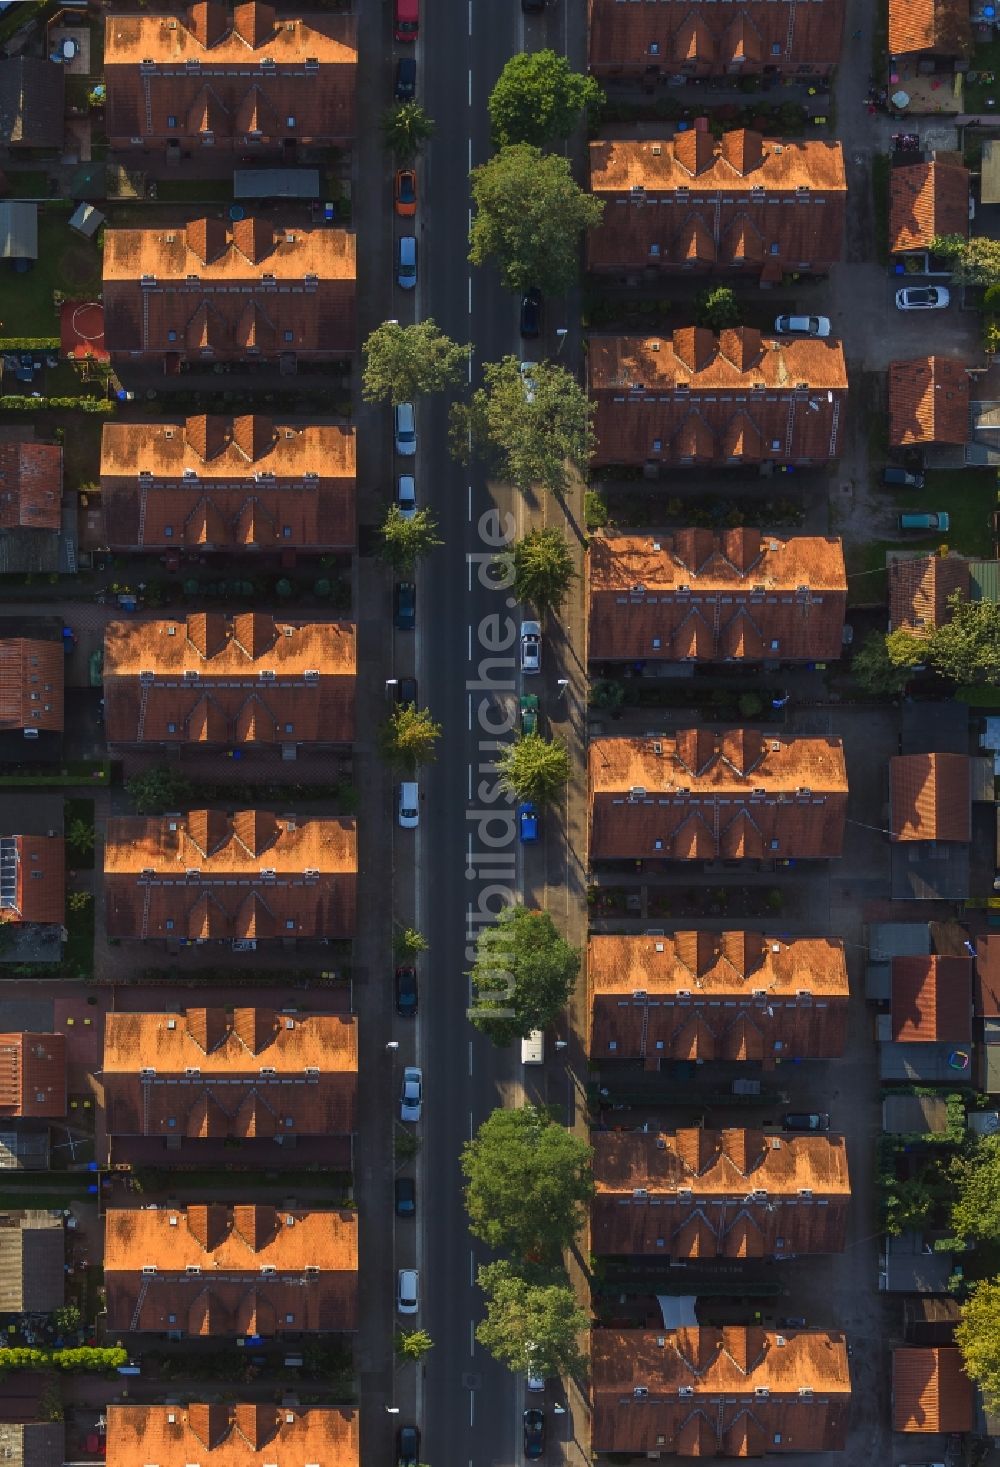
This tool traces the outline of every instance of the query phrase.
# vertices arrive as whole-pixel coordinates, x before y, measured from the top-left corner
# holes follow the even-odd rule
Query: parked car
[[[522,674],[540,674],[541,650],[541,631],[539,623],[532,621],[526,621],[521,624],[520,633],[520,663]]]
[[[395,971],[395,1003],[397,1013],[403,1017],[414,1017],[417,1011],[418,1003],[418,994],[416,970],[412,965],[398,966]]]
[[[545,1447],[545,1421],[544,1412],[536,1406],[525,1410],[523,1414],[523,1447],[525,1459],[537,1459],[543,1456]]]
[[[523,736],[537,733],[539,725],[539,700],[536,694],[525,694],[520,699],[520,731]]]
[[[521,361],[519,368],[525,399],[529,405],[534,403],[536,394],[536,382],[533,374],[537,369],[537,363],[526,361]]]
[[[405,235],[400,237],[397,243],[397,283],[399,287],[407,290],[415,288],[417,281],[417,244],[416,237],[412,235]]]
[[[523,13],[528,14],[539,14],[543,12],[545,7],[545,0],[521,0],[521,8]]]
[[[400,169],[396,171],[394,185],[394,198],[395,212],[402,217],[411,217],[415,215],[417,204],[417,193],[416,172],[412,169]]]
[[[900,467],[888,465],[883,469],[882,480],[883,484],[887,486],[924,488],[924,474],[910,472]]]
[[[787,334],[806,335],[816,337],[829,337],[831,333],[831,323],[828,317],[815,315],[780,315],[775,322],[775,333],[780,334]]]
[[[788,1316],[779,1318],[778,1323],[778,1327],[786,1329],[801,1329],[806,1328],[807,1324],[806,1318],[801,1316]]]
[[[524,294],[521,301],[520,322],[520,333],[523,338],[537,338],[541,335],[542,313],[542,294],[537,288],[530,288]]]
[[[403,1072],[400,1102],[400,1117],[402,1121],[417,1122],[421,1119],[422,1101],[422,1070],[417,1067],[407,1066]]]
[[[787,1131],[821,1131],[830,1129],[830,1116],[826,1113],[786,1113],[783,1118],[783,1128]]]
[[[415,629],[415,584],[411,582],[396,582],[394,589],[394,624],[397,630],[407,630],[411,631]]]
[[[536,805],[532,802],[526,801],[518,805],[517,815],[519,838],[522,843],[534,843],[538,841],[539,835],[538,813]]]
[[[950,304],[950,294],[947,288],[940,286],[913,286],[900,288],[897,292],[895,298],[897,309],[904,310],[943,309]]]
[[[394,1186],[394,1209],[397,1216],[404,1218],[414,1218],[416,1211],[416,1188],[415,1179],[410,1177],[400,1177],[395,1179]]]
[[[408,520],[414,518],[416,512],[415,479],[413,475],[403,475],[397,477],[397,485],[396,504],[401,517]]]
[[[900,514],[898,518],[898,528],[905,531],[928,530],[948,531],[950,527],[950,515],[946,512],[935,512],[916,511]]]
[[[416,92],[416,79],[417,75],[415,58],[411,56],[399,58],[396,67],[394,90],[394,100],[399,101],[405,101],[414,99]]]
[[[545,1378],[540,1372],[536,1360],[536,1348],[533,1343],[528,1349],[527,1391],[531,1393],[539,1393],[545,1391]]]
[[[409,704],[416,706],[418,699],[418,686],[417,679],[413,677],[403,677],[396,680],[394,691],[396,703],[402,706]]]
[[[411,1425],[402,1425],[397,1431],[397,1467],[418,1467],[420,1446],[420,1433],[418,1427]]]
[[[406,43],[416,42],[419,32],[419,0],[394,0],[394,38],[397,42]]]
[[[419,787],[417,781],[401,781],[398,787],[397,804],[397,814],[398,824],[405,829],[412,829],[417,827],[419,823]]]
[[[402,457],[415,456],[416,450],[415,417],[413,403],[404,402],[396,405],[394,412],[394,444],[396,453]]]
[[[403,1314],[415,1314],[418,1310],[418,1272],[414,1269],[399,1269],[397,1277],[397,1311]]]

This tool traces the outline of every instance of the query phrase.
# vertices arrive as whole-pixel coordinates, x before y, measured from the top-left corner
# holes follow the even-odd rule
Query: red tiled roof
[[[896,446],[933,443],[964,444],[969,437],[970,378],[963,364],[949,357],[933,355],[904,362],[892,362],[889,366],[890,443]]]
[[[719,141],[696,129],[677,134],[672,140],[598,140],[590,143],[590,189],[606,205],[603,222],[588,234],[588,268],[597,271],[686,268],[692,241],[698,241],[694,256],[708,267],[729,270],[740,264],[759,274],[766,259],[769,269],[822,271],[841,258],[846,199],[846,180],[840,143],[815,140],[784,142],[747,129],[726,133]],[[797,208],[783,207],[791,199]]]
[[[970,172],[964,165],[940,161],[904,165],[893,168],[890,177],[890,217],[889,228],[890,248],[892,252],[927,249],[936,236],[955,235],[967,238],[969,233]]]
[[[977,955],[973,987],[974,1001],[974,1011],[977,1017],[990,1018],[1000,1018],[1000,934],[980,934],[975,943]]]
[[[0,836],[0,871],[3,879],[0,894],[0,926],[5,922],[16,923],[63,924],[65,917],[65,842],[61,836],[43,836],[12,834]]]
[[[773,1058],[835,1058],[844,1052],[849,991],[844,947],[840,939],[780,939],[756,933],[736,932],[678,932],[658,938],[645,935],[595,934],[588,941],[588,975],[591,1004],[590,1056],[597,1062],[642,1059],[648,1068],[656,1068],[661,1060],[769,1060]]]
[[[19,1032],[0,1034],[0,1116],[26,1118],[63,1117],[67,1114],[66,1055],[66,1040],[63,1034]]]
[[[708,329],[693,327],[676,330],[670,338],[591,336],[588,353],[589,392],[595,405],[596,465],[645,463],[719,465],[768,461],[797,463],[824,462],[840,453],[840,413],[846,401],[847,377],[841,344],[827,339],[767,337],[750,327],[731,328],[716,336]]]
[[[211,1203],[129,1210],[110,1208],[105,1215],[105,1275],[109,1329],[118,1332],[177,1332],[191,1336],[279,1335],[287,1332],[352,1331],[357,1327],[357,1213]]]
[[[754,529],[708,530],[690,529],[670,533],[598,535],[591,539],[587,559],[589,599],[589,660],[673,659],[682,656],[712,661],[779,659],[785,661],[837,659],[841,654],[847,590],[842,545],[838,539],[800,536],[780,539]]]
[[[288,1467],[301,1467],[305,1463],[318,1463],[325,1467],[359,1467],[359,1412],[353,1408],[323,1406],[275,1405],[271,1403],[190,1403],[185,1406],[118,1404],[107,1405],[107,1460],[117,1467],[145,1467],[148,1458],[155,1458],[158,1467],[185,1467],[196,1461],[206,1467],[265,1467],[276,1459]]]
[[[355,494],[355,429],[329,424],[280,423],[258,414],[232,418],[200,416],[172,423],[107,423],[102,431],[101,494],[106,542],[113,549],[163,548],[243,549],[251,545],[267,548],[325,551],[353,549],[356,537]]]
[[[657,67],[668,73],[678,71],[698,75],[723,75],[739,69],[744,74],[759,72],[765,65],[780,71],[808,70],[824,74],[840,60],[845,0],[817,0],[785,6],[761,5],[745,0],[714,8],[691,0],[660,0],[657,5],[623,4],[618,0],[589,0],[590,70],[598,75]]]
[[[595,1452],[692,1456],[763,1456],[780,1439],[781,1452],[831,1451],[845,1448],[851,1391],[846,1342],[842,1334],[807,1331],[776,1334],[758,1327],[728,1326],[724,1328],[692,1327],[669,1331],[598,1328],[591,1333],[593,1397],[592,1441]]]
[[[892,1372],[893,1430],[906,1432],[957,1433],[971,1431],[973,1424],[973,1388],[964,1370],[959,1349],[953,1346],[933,1348],[900,1347],[893,1351]]]
[[[40,731],[62,732],[64,725],[64,676],[65,654],[60,641],[19,638],[0,638],[0,730],[19,730],[33,728]]]
[[[208,360],[278,359],[283,356],[323,359],[351,353],[355,345],[355,235],[340,229],[278,225],[267,219],[250,217],[231,223],[207,218],[159,228],[109,228],[105,235],[103,296],[106,344],[112,355]]]
[[[778,1137],[756,1130],[731,1129],[714,1131],[697,1128],[668,1133],[592,1131],[596,1193],[591,1206],[591,1247],[598,1254],[658,1256],[662,1258],[757,1258],[843,1251],[850,1193],[845,1143],[842,1137]]]
[[[135,743],[237,745],[260,743],[352,743],[355,729],[355,625],[341,622],[284,622],[266,613],[201,612],[176,620],[110,622],[105,633],[104,679],[108,741],[112,744]]]
[[[26,441],[0,442],[0,530],[25,529],[59,530],[61,526],[61,505],[63,470],[63,454],[61,445]]]
[[[973,960],[969,957],[931,955],[894,957],[891,961],[891,1016],[893,1041],[905,1043],[961,1043],[971,1041],[971,1020]]]
[[[970,0],[889,0],[889,50],[892,56],[924,51],[955,57],[968,56],[971,47]]]
[[[107,131],[114,148],[129,146],[137,137],[150,144],[202,147],[202,131],[213,131],[213,147],[262,147],[293,139],[299,144],[343,144],[353,138],[357,55],[356,16],[345,14],[315,14],[277,19],[274,7],[251,1],[238,5],[232,18],[213,4],[213,25],[204,25],[205,5],[193,5],[184,14],[110,14],[105,21],[104,73],[107,86]]]
[[[665,860],[767,859],[781,858],[826,859],[841,855],[847,799],[847,781],[842,744],[839,739],[775,739],[744,728],[717,733],[701,728],[684,730],[653,742],[638,738],[604,738],[590,741],[589,762],[591,860],[658,857]]]
[[[921,555],[907,558],[900,557],[890,560],[887,566],[891,629],[921,634],[946,623],[950,618],[949,597],[957,591],[968,600],[970,585],[969,560],[958,556]]]
[[[890,761],[890,789],[891,839],[898,841],[928,840],[971,842],[971,764],[968,756],[946,753],[894,756]]]

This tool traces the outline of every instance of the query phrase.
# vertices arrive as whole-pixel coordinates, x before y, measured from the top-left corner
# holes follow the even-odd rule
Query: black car
[[[813,1132],[830,1130],[830,1116],[826,1113],[786,1113],[783,1117],[783,1128],[787,1131],[800,1131]]]
[[[403,57],[398,60],[396,68],[394,91],[394,97],[396,101],[404,101],[411,100],[415,97],[416,89],[416,60],[412,57]]]
[[[399,1015],[405,1017],[414,1017],[417,1011],[418,999],[417,979],[415,968],[411,966],[400,966],[395,969],[395,996],[396,1010]]]
[[[528,1459],[538,1459],[544,1454],[545,1440],[545,1420],[543,1411],[538,1408],[529,1408],[523,1412],[524,1456]]]
[[[522,297],[520,317],[520,333],[523,338],[537,338],[541,335],[542,313],[542,296],[539,290],[531,287]]]
[[[407,1177],[400,1177],[394,1181],[394,1206],[396,1216],[402,1218],[415,1218],[416,1206],[416,1194],[415,1179]]]
[[[521,0],[521,8],[523,13],[528,14],[532,14],[543,13],[545,6],[545,0]]]
[[[394,626],[400,630],[415,630],[415,585],[410,582],[396,582],[394,589]]]
[[[398,1467],[416,1467],[419,1462],[420,1432],[416,1426],[401,1426],[397,1433],[397,1445]]]
[[[924,488],[924,474],[912,472],[896,466],[886,466],[883,471],[882,479],[883,485],[890,486]]]
[[[416,677],[404,677],[397,679],[394,690],[396,703],[402,706],[409,705],[417,706],[418,686]]]

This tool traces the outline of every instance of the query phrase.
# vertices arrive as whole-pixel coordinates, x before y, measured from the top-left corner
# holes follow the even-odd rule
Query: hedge
[[[36,773],[29,773],[21,775],[0,775],[0,788],[99,786],[107,785],[110,780],[110,761],[105,761],[101,764],[95,764],[89,772],[55,774],[40,770]]]
[[[91,1371],[115,1369],[128,1363],[128,1352],[120,1347],[84,1347],[57,1349],[45,1349],[26,1347],[0,1348],[0,1371],[53,1366],[66,1370],[87,1370]]]
[[[0,351],[40,350],[53,351],[59,350],[61,345],[59,337],[2,337],[0,341]]]
[[[103,415],[112,415],[115,410],[115,403],[108,399],[82,396],[78,397],[4,396],[0,398],[0,408],[9,411],[31,411],[51,409],[79,410],[84,412]]]

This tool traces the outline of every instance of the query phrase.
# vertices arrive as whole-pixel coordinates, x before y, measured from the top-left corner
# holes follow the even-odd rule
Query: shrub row
[[[86,1370],[91,1371],[115,1369],[128,1363],[128,1352],[119,1347],[85,1347],[54,1349],[44,1349],[28,1347],[0,1347],[0,1371],[33,1368],[57,1367],[66,1370]]]
[[[115,403],[108,399],[82,396],[78,397],[12,396],[0,397],[0,409],[8,411],[36,411],[50,409],[73,410],[102,415],[112,415],[115,410]]]
[[[51,351],[59,351],[61,343],[58,337],[0,337],[0,351],[40,350]]]

